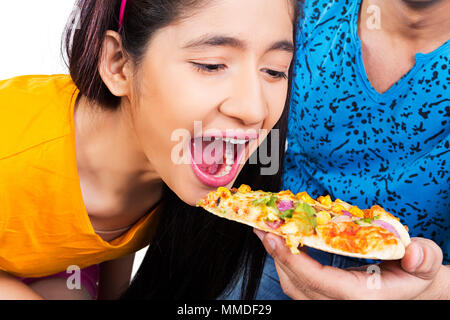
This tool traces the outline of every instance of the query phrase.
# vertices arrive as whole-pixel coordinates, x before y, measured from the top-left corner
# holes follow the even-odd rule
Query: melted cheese
[[[364,254],[370,251],[380,250],[389,245],[396,245],[398,241],[394,234],[382,228],[375,226],[362,227],[352,222],[343,222],[339,223],[332,223],[324,225],[319,225],[316,230],[317,232],[324,241],[333,248],[347,252]]]

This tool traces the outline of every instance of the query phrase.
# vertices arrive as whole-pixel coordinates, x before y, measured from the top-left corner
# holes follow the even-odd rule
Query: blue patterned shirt
[[[285,164],[284,188],[295,192],[306,191],[313,197],[329,194],[333,199],[339,198],[363,208],[378,204],[401,219],[409,228],[411,235],[428,238],[436,242],[444,250],[444,264],[450,264],[450,175],[450,40],[431,53],[415,55],[415,66],[386,92],[381,95],[372,87],[365,72],[357,29],[360,1],[328,0],[307,1],[299,27],[298,38],[298,51],[295,64],[288,137],[289,146]]]

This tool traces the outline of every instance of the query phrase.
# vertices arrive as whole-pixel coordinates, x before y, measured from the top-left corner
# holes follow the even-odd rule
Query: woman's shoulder
[[[70,76],[65,74],[56,74],[54,75],[27,75],[19,76],[4,80],[0,80],[0,92],[1,94],[0,99],[4,101],[6,94],[17,94],[33,96],[42,96],[46,94],[57,94],[60,90],[71,89],[75,86]]]
[[[77,91],[76,87],[69,75],[32,75],[30,76],[22,76],[0,81],[0,159],[10,156],[65,135],[70,132],[72,118],[69,112],[72,108]]]

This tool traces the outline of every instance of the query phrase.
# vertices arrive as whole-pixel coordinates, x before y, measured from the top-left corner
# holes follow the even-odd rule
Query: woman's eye
[[[221,64],[204,64],[192,62],[193,65],[198,71],[203,72],[212,73],[225,69],[225,65]]]
[[[205,64],[193,62],[191,62],[194,67],[195,67],[197,71],[207,73],[214,73],[227,68],[224,64]],[[269,76],[275,79],[287,79],[288,77],[286,73],[273,70],[269,69],[263,69],[263,72],[267,73]]]
[[[266,69],[262,70],[267,73],[267,74],[273,78],[278,79],[286,79],[288,78],[287,74],[283,72],[279,72],[274,70],[268,69]]]

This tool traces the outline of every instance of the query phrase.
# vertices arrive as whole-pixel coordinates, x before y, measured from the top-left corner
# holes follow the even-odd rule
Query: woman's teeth
[[[195,175],[203,184],[212,187],[223,186],[229,184],[236,176],[239,170],[239,166],[246,158],[246,151],[250,141],[258,139],[258,134],[250,134],[248,135],[236,135],[243,138],[231,137],[209,136],[199,136],[191,140],[191,164]]]
[[[226,143],[226,151],[225,153],[226,165],[230,165],[234,164],[234,145],[230,143]]]
[[[215,177],[222,177],[229,174],[230,173],[235,162],[235,145],[238,145],[238,149],[241,145],[243,146],[249,141],[245,140],[229,138],[216,138],[216,140],[220,139],[224,141],[226,145],[225,153],[224,154],[225,160],[225,164],[223,168]]]
[[[228,138],[223,138],[222,140],[228,143],[237,144],[244,144],[249,141],[247,140],[240,139]],[[218,139],[217,137],[216,139]]]

